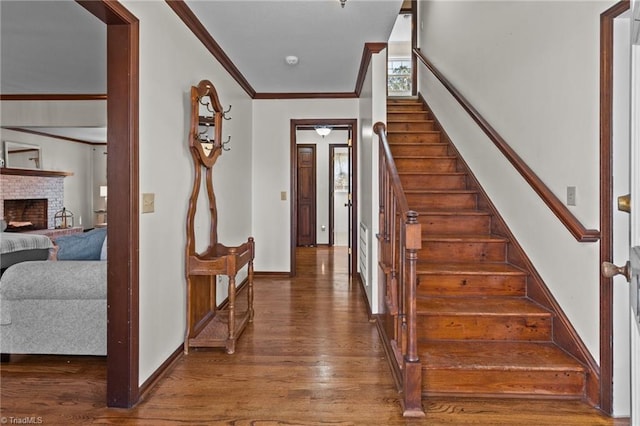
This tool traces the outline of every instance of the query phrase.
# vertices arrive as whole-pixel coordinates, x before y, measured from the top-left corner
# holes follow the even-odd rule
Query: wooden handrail
[[[379,137],[381,141],[380,146],[384,153],[384,155],[389,166],[391,184],[396,191],[399,210],[405,215],[409,210],[408,204],[400,179],[390,148],[387,136],[386,128],[385,124],[381,122],[376,122],[373,129]]]
[[[374,131],[379,137],[380,162],[379,167],[379,232],[378,236],[379,252],[379,263],[384,279],[386,291],[385,299],[386,307],[385,314],[389,319],[393,329],[391,338],[394,353],[390,361],[402,370],[401,381],[402,385],[401,400],[405,416],[418,417],[424,416],[422,405],[422,369],[418,351],[416,298],[417,290],[417,254],[421,247],[421,226],[418,220],[418,213],[410,210],[392,154],[387,137],[385,124],[379,122],[374,125]]]
[[[469,102],[423,54],[417,47],[413,51],[416,56],[433,74],[445,87],[477,124],[527,182],[575,238],[579,242],[597,242],[600,238],[600,231],[593,229],[587,229],[544,183],[500,135]]]

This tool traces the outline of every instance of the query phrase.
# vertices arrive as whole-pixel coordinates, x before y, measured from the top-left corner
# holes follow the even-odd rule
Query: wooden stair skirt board
[[[508,229],[437,121],[421,100],[395,100],[388,100],[388,139],[410,208],[419,212],[419,221],[422,226],[422,248],[418,254],[418,276],[417,301],[419,354],[423,372],[423,395],[440,394],[527,397],[574,398],[597,401],[597,389],[597,371],[585,348],[553,299]],[[394,321],[389,314],[380,317],[386,325]],[[543,297],[531,298],[530,294],[549,295],[550,303]],[[392,369],[398,372],[401,362]],[[389,348],[396,344],[387,342]]]

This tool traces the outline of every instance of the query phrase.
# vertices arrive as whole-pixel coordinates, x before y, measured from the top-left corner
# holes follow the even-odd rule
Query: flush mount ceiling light
[[[285,60],[287,64],[293,66],[297,64],[299,60],[297,56],[291,55],[290,55],[286,57]]]
[[[332,127],[324,126],[318,126],[316,127],[315,128],[315,132],[316,131],[318,135],[322,136],[323,138],[328,135],[329,135],[332,129],[330,128]]]

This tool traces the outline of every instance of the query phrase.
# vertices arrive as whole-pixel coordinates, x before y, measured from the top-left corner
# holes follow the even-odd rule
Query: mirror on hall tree
[[[210,167],[214,164],[222,149],[221,134],[221,123],[223,114],[223,110],[217,96],[216,90],[211,82],[207,80],[203,80],[198,85],[192,87],[191,95],[192,117],[190,137],[190,145],[196,156],[205,166]]]

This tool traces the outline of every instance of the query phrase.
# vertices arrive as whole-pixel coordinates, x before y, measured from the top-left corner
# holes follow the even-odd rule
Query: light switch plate
[[[155,208],[155,194],[153,193],[143,193],[142,196],[142,213],[150,213],[154,212]]]
[[[569,206],[576,206],[576,187],[574,186],[567,186],[567,199],[566,204]]]

